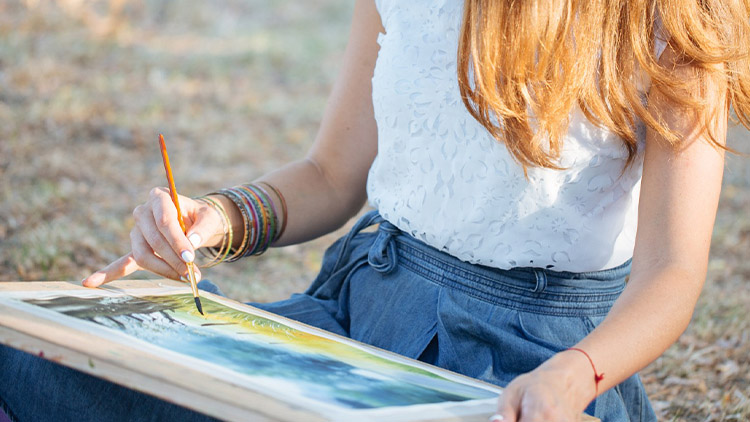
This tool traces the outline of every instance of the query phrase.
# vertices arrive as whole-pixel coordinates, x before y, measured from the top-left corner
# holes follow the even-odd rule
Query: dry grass
[[[200,1],[129,3],[118,13],[112,13],[109,2],[65,1],[0,4],[0,239],[0,280],[79,279],[127,250],[132,207],[144,200],[150,187],[165,184],[155,139],[157,132],[165,132],[181,194],[198,195],[222,186],[248,181],[288,161],[303,156],[314,135],[347,33],[349,9],[327,1],[240,1],[215,4]],[[227,291],[242,299],[271,300],[302,288],[315,270],[326,240],[315,243],[268,253],[266,258],[212,269],[210,276],[223,284]]]
[[[688,421],[750,421],[750,298],[750,260],[750,168],[747,157],[729,155],[720,205],[713,237],[707,282],[689,328],[667,352],[643,372],[644,381],[654,404],[665,420]],[[730,138],[732,144],[741,151],[750,152],[750,138],[746,132],[734,129]]]
[[[345,43],[351,4],[332,0],[179,1],[15,0],[0,2],[0,280],[76,280],[127,251],[132,207],[143,200],[151,187],[165,183],[155,139],[158,132],[166,133],[178,186],[184,194],[195,195],[251,179],[287,161],[301,157],[311,143]],[[750,168],[745,157],[730,158],[715,233],[708,282],[690,327],[673,348],[643,372],[646,386],[663,420],[711,421],[718,420],[750,420],[750,261]],[[242,300],[274,300],[303,289],[316,272],[323,250],[333,236],[303,245],[270,251],[265,257],[217,267],[206,272],[232,296]],[[737,130],[732,136],[733,146],[750,152],[747,133]]]

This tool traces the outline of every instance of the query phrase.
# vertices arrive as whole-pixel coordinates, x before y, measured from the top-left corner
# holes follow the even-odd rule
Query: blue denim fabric
[[[320,273],[307,291],[280,302],[251,305],[385,349],[502,386],[518,375],[532,370],[554,354],[575,344],[601,322],[624,287],[631,263],[609,270],[587,273],[558,272],[533,268],[502,270],[468,264],[417,241],[380,217],[375,211],[360,219],[348,235],[340,239],[326,251]],[[18,351],[0,346],[0,401],[20,420],[64,420],[211,420],[205,416]],[[657,420],[639,378],[633,376],[618,386],[604,393],[585,410],[607,422]],[[201,289],[220,294],[219,288],[208,282],[200,282]],[[376,232],[363,232],[364,227],[380,224]]]
[[[516,376],[532,370],[555,354],[576,344],[601,322],[625,286],[625,280],[630,271],[630,262],[609,270],[586,273],[557,272],[545,269],[523,268],[500,270],[466,263],[426,245],[401,231],[374,211],[361,218],[348,235],[339,240],[326,252],[319,275],[307,291],[280,302],[251,305],[388,350],[504,387]],[[605,421],[656,421],[655,416],[639,378],[635,375],[616,387],[600,395],[585,411]],[[377,232],[362,232],[365,227],[379,223]]]
[[[217,420],[156,398],[54,363],[50,361],[10,348],[0,345],[0,405],[13,421],[53,421],[57,422],[78,421],[165,421],[205,422]]]

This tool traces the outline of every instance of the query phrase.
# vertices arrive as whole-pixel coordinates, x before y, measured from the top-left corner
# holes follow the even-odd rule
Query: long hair
[[[649,79],[652,87],[696,117],[699,128],[715,146],[723,148],[723,142],[714,136],[711,126],[717,108],[695,90],[713,82],[727,93],[727,107],[733,106],[738,120],[750,129],[750,0],[466,0],[458,53],[458,74],[460,91],[467,109],[497,140],[504,142],[511,154],[524,167],[560,168],[557,163],[573,107],[579,107],[590,121],[619,135],[628,151],[628,166],[637,154],[636,125],[639,119],[676,147],[681,137],[666,125],[665,120],[643,103],[639,86]],[[679,55],[679,64],[688,64],[694,77],[685,79],[684,72],[677,74],[674,66],[660,66],[655,51],[657,36]]]

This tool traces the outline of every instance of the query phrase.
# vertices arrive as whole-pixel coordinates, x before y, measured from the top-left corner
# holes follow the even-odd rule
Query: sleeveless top
[[[459,93],[456,60],[463,5],[461,0],[375,0],[386,32],[378,37],[380,48],[372,81],[373,104],[378,131],[378,153],[369,171],[367,186],[369,202],[387,220],[405,232],[435,248],[468,262],[499,268],[528,267],[547,268],[558,271],[586,272],[616,267],[631,258],[635,239],[638,199],[643,158],[640,152],[633,164],[623,171],[628,154],[621,140],[613,133],[590,123],[579,110],[573,112],[559,163],[565,170],[529,168],[527,179],[504,145],[496,140],[466,110]],[[645,139],[645,130],[641,126],[638,139]]]

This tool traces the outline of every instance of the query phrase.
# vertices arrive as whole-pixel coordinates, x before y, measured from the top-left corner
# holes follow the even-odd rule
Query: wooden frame
[[[349,345],[387,359],[432,373],[456,383],[479,388],[493,393],[491,398],[364,410],[333,410],[311,405],[302,401],[291,401],[259,386],[235,381],[236,377],[229,377],[202,369],[200,363],[163,350],[138,347],[118,339],[117,335],[110,336],[96,327],[82,329],[66,319],[74,319],[62,314],[51,315],[36,311],[13,297],[59,295],[64,292],[85,295],[105,291],[112,294],[147,295],[155,289],[189,293],[190,289],[183,284],[167,280],[132,280],[114,282],[94,291],[69,282],[0,282],[0,343],[37,355],[61,364],[224,420],[241,421],[314,421],[337,420],[442,421],[486,421],[497,405],[494,396],[502,391],[497,387],[366,345],[217,296],[202,292],[202,296],[232,308],[251,312],[309,333]]]
[[[92,291],[74,284],[61,282],[37,282],[33,283],[0,283],[0,341],[10,346],[160,398],[222,419],[242,421],[282,421],[347,419],[352,416],[351,412],[321,414],[320,410],[282,400],[262,389],[253,390],[242,384],[228,381],[228,377],[206,373],[192,364],[166,357],[166,353],[146,351],[87,330],[78,330],[63,321],[20,308],[8,299],[16,294],[34,291],[42,295],[59,292],[80,290],[84,294]],[[388,411],[386,416],[377,412],[358,412],[357,418],[417,420],[472,420],[472,413],[480,420],[485,420],[492,411],[494,400],[480,400],[473,403],[457,403],[445,406],[424,405],[414,406],[412,411],[398,412]],[[147,294],[155,288],[168,288],[190,293],[185,285],[166,280],[114,282],[104,287],[105,291]],[[481,385],[490,390],[499,391],[496,387],[488,385],[417,362],[409,362],[415,366],[428,369],[474,385]],[[207,298],[267,316],[271,314],[207,293],[201,293]],[[358,346],[400,361],[405,358],[356,342]],[[307,330],[348,343],[355,342],[305,325]],[[272,317],[295,327],[302,324],[273,315]],[[432,415],[423,419],[419,414]]]

